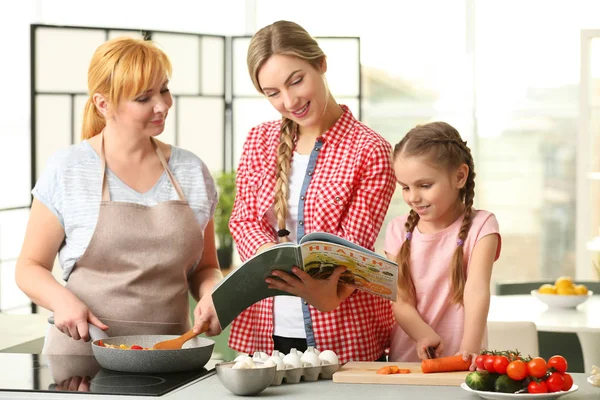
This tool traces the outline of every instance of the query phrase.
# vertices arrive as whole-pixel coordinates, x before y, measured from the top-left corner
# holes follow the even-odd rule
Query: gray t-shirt
[[[82,142],[57,152],[51,157],[45,170],[32,191],[33,196],[56,215],[64,229],[66,237],[59,250],[59,261],[63,271],[63,279],[67,280],[75,264],[83,254],[89,244],[97,223],[101,198],[101,158],[87,141]],[[168,165],[183,191],[203,230],[213,216],[217,202],[217,192],[214,181],[206,165],[192,152],[171,145],[171,154]],[[165,171],[154,186],[147,193],[139,193],[122,182],[107,166],[107,182],[112,201],[127,202],[153,206],[160,202],[180,199]]]

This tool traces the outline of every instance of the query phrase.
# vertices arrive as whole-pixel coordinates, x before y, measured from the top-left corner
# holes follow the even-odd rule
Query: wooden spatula
[[[174,350],[181,349],[184,343],[202,333],[208,331],[209,327],[209,323],[205,322],[201,327],[200,332],[196,333],[192,330],[190,330],[182,335],[174,339],[167,340],[156,343],[153,347],[153,349],[164,350]]]

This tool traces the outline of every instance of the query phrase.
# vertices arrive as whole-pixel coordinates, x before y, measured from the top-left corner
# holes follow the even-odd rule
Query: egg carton
[[[293,384],[298,383],[302,380],[309,382],[312,381],[316,381],[319,379],[332,379],[333,374],[340,369],[340,364],[326,364],[324,365],[307,367],[293,368],[281,370],[277,370],[275,377],[270,386],[276,386],[280,385],[284,382]]]

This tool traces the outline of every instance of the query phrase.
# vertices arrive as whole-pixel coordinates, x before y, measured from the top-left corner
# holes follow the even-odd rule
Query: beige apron
[[[110,327],[106,332],[110,336],[150,334],[181,334],[190,329],[188,294],[188,274],[201,255],[204,243],[202,229],[193,211],[186,201],[180,186],[172,174],[160,149],[152,139],[157,154],[180,200],[162,202],[152,207],[132,203],[111,201],[106,178],[106,163],[104,153],[104,141],[102,136],[101,141],[102,185],[102,197],[97,225],[88,247],[76,264],[65,287],[72,292],[103,322]],[[75,341],[52,325],[47,335],[43,354],[63,354],[92,355],[91,342]]]

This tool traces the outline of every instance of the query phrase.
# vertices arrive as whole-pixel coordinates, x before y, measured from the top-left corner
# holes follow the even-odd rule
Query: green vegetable
[[[465,379],[467,386],[473,390],[486,391],[493,391],[495,382],[498,376],[497,374],[491,374],[486,371],[476,371],[469,373]]]
[[[500,375],[496,380],[494,384],[494,388],[496,392],[510,393],[514,393],[522,389],[523,385],[522,381],[517,381],[512,379],[507,375]]]

